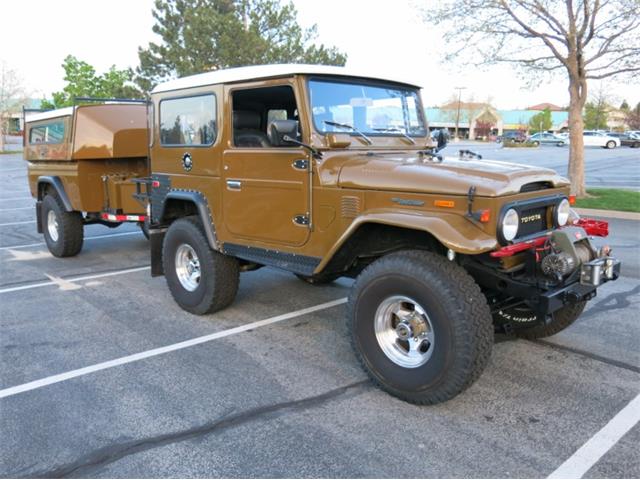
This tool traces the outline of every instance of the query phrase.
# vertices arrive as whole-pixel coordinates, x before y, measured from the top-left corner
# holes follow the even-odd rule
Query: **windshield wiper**
[[[331,121],[324,120],[324,123],[328,125],[343,128],[348,129],[359,135],[365,140],[368,145],[372,145],[373,143],[371,139],[366,135],[355,127],[348,124],[344,124]]]
[[[410,141],[413,145],[416,145],[416,141],[405,132],[397,128],[374,128],[373,130],[377,131],[386,132],[399,133],[405,138]]]

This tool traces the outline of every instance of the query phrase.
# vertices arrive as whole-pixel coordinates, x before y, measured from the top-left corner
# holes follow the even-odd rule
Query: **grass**
[[[0,150],[0,155],[3,154],[20,154],[24,152],[21,150]]]
[[[618,189],[595,188],[587,190],[589,197],[577,199],[575,206],[579,208],[586,208],[623,211],[632,212],[640,212],[640,192],[628,190]]]

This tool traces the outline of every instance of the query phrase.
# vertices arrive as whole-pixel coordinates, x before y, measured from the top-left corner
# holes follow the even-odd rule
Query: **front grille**
[[[547,207],[537,207],[522,210],[520,213],[520,223],[518,231],[518,237],[525,237],[548,229],[547,220]]]

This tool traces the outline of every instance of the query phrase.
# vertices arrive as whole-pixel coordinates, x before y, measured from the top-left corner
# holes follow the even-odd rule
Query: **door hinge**
[[[293,217],[293,222],[297,225],[304,226],[308,226],[309,224],[309,216],[307,215],[297,215]]]
[[[293,169],[294,168],[298,170],[308,170],[309,166],[309,161],[306,159],[299,159],[292,162]]]

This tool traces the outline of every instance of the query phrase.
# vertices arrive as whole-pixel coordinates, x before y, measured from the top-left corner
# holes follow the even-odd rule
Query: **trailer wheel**
[[[520,338],[532,340],[548,337],[558,333],[572,325],[575,321],[582,313],[586,305],[586,301],[581,301],[574,304],[567,304],[552,314],[551,319],[548,323],[544,323],[539,320],[533,311],[526,307],[515,307],[506,311],[500,311],[494,314],[497,321],[503,323],[508,320],[512,325],[514,335]]]
[[[489,360],[493,342],[493,329],[490,311],[485,298],[475,281],[458,265],[430,252],[406,251],[384,256],[367,267],[356,280],[349,297],[348,314],[352,345],[361,364],[375,383],[389,393],[411,403],[422,404],[434,404],[449,400],[469,387],[481,374]]]
[[[143,234],[148,241],[149,239],[149,222],[148,218],[143,221],[144,222],[139,222],[138,224]]]
[[[236,259],[211,250],[198,217],[187,217],[175,221],[170,226],[164,239],[162,252],[164,272],[169,289],[174,299],[184,310],[199,315],[211,313],[224,308],[232,303],[237,293],[239,282],[239,267]]]
[[[47,194],[44,198],[41,208],[42,227],[46,244],[50,252],[57,257],[64,257],[75,256],[81,251],[84,237],[83,224],[83,219],[81,213],[77,212],[67,212],[59,198],[55,195]]]

